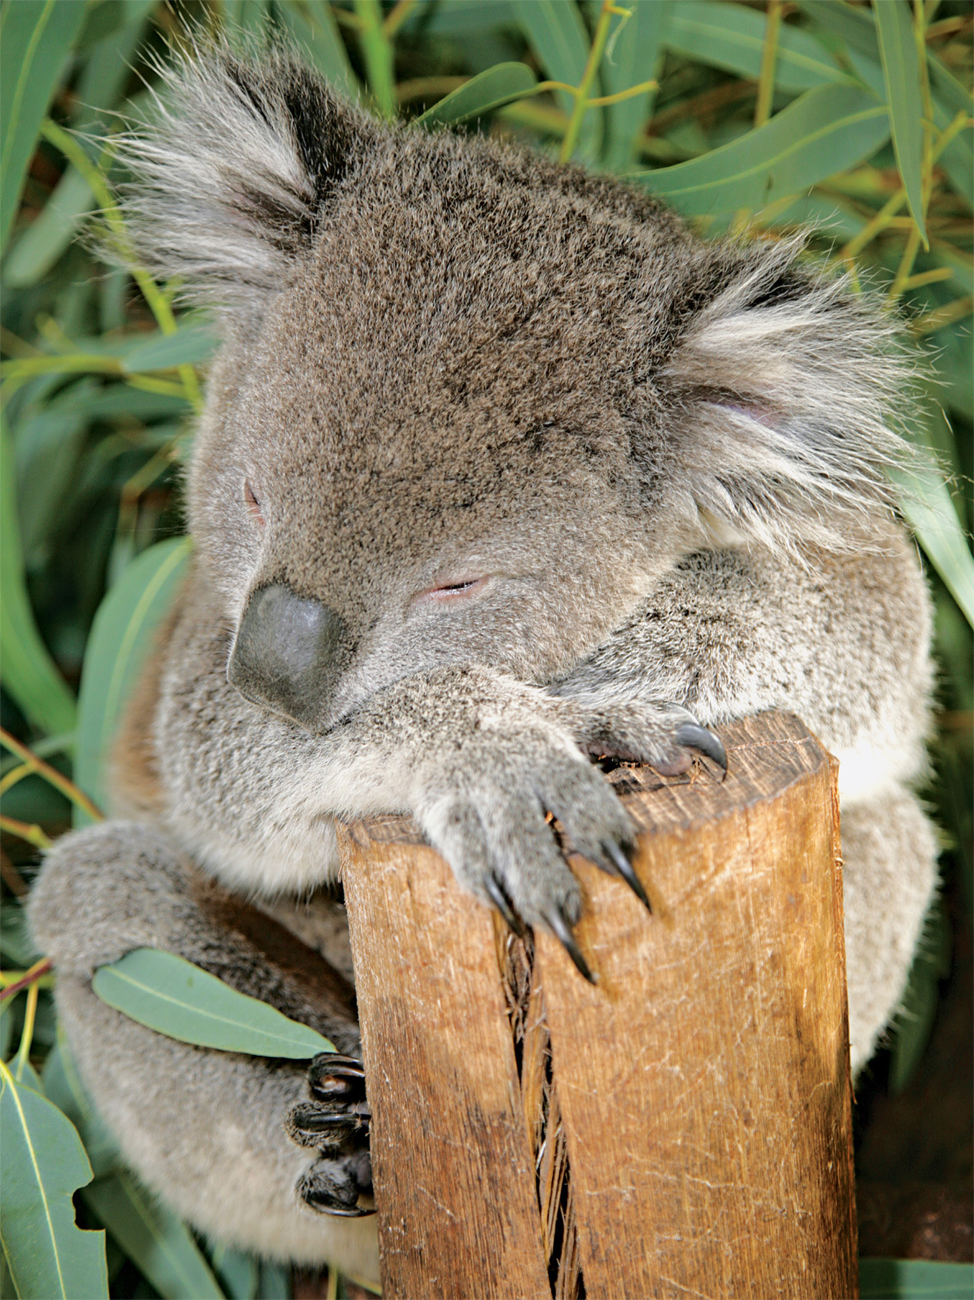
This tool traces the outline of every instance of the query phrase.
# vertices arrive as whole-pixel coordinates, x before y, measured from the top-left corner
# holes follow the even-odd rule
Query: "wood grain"
[[[667,781],[648,769],[620,767],[610,775],[642,830],[637,870],[655,906],[651,918],[623,884],[573,859],[587,901],[578,939],[601,982],[588,987],[548,934],[522,944],[455,886],[449,872],[409,823],[393,819],[346,829],[341,838],[370,1099],[374,1108],[373,1151],[386,1297],[648,1296],[848,1297],[857,1293],[840,866],[833,766],[817,742],[793,717],[767,715],[722,728],[731,771],[722,784],[710,769]]]

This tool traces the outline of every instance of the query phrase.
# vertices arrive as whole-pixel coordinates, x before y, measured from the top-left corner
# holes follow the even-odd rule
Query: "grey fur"
[[[853,1065],[860,1069],[896,1009],[935,881],[935,837],[912,789],[924,775],[931,681],[929,603],[915,552],[895,519],[887,469],[910,459],[890,425],[909,371],[886,323],[861,299],[802,265],[797,245],[700,243],[645,195],[494,143],[376,125],[279,57],[257,70],[220,53],[183,67],[155,131],[129,141],[128,158],[141,179],[128,203],[136,248],[160,276],[183,276],[189,296],[218,308],[224,334],[188,480],[197,562],[120,747],[117,803],[139,820],[73,836],[50,854],[31,907],[37,941],[59,965],[59,1003],[84,1074],[143,1177],[206,1230],[268,1250],[266,1235],[253,1235],[253,1206],[273,1203],[281,1252],[304,1258],[346,1249],[294,1194],[299,1161],[266,1090],[301,1091],[292,1071],[190,1053],[108,1013],[89,993],[91,969],[143,942],[214,962],[226,979],[260,979],[247,944],[216,932],[197,904],[202,877],[262,899],[341,968],[349,958],[333,923],[284,900],[305,896],[337,872],[333,818],[409,811],[466,886],[488,902],[496,884],[530,924],[576,920],[581,896],[544,820],[554,810],[580,849],[605,866],[605,842],[624,848],[633,834],[625,812],[585,752],[610,749],[674,769],[688,761],[680,730],[776,707],[798,712],[839,757],[846,852],[845,896]],[[255,705],[227,683],[227,668],[248,602],[273,587],[292,620],[311,610],[302,640],[277,657],[266,627],[238,641],[239,675]],[[161,1062],[175,1085],[158,1117],[131,1109],[143,1058]],[[243,1161],[216,1119],[228,1104],[260,1138]],[[266,995],[308,1020],[299,989],[282,977]],[[236,1200],[217,1224],[208,1178],[234,1183]],[[97,1068],[92,1034],[119,1052],[112,1079]],[[328,690],[304,689],[310,663]],[[158,1156],[165,1132],[178,1133],[170,1157]]]

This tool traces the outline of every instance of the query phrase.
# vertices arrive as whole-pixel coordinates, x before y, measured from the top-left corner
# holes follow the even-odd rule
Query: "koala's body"
[[[929,602],[914,547],[896,521],[886,471],[906,454],[888,425],[904,370],[883,324],[864,302],[798,264],[795,245],[701,243],[647,196],[495,143],[378,124],[334,99],[314,78],[280,57],[256,68],[219,53],[177,75],[173,109],[130,152],[143,181],[129,205],[140,256],[218,310],[223,333],[188,478],[195,567],[140,687],[115,755],[115,820],[67,838],[50,853],[30,903],[35,939],[58,966],[57,1002],[82,1074],[140,1176],[202,1230],[247,1248],[295,1260],[340,1259],[350,1271],[374,1276],[374,1231],[357,1214],[370,1182],[360,1072],[345,1059],[303,1067],[185,1047],[122,1017],[92,995],[92,970],[143,944],[174,950],[327,1033],[350,1058],[359,1050],[341,909],[310,893],[337,874],[334,817],[410,812],[467,889],[570,942],[581,896],[545,819],[553,811],[585,857],[624,875],[634,831],[589,753],[610,753],[680,771],[695,748],[721,758],[711,726],[772,707],[797,712],[839,758],[852,1061],[860,1069],[897,1007],[935,883],[935,836],[912,788],[924,775],[931,683]],[[250,896],[330,962],[314,973],[284,929],[256,939],[233,899]]]

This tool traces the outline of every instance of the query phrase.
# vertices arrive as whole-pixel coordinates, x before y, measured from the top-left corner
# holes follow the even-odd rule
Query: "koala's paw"
[[[677,775],[690,769],[695,751],[708,757],[726,773],[728,761],[725,749],[718,736],[701,725],[689,711],[675,703],[652,704],[628,702],[590,707],[566,699],[564,718],[580,746],[594,757],[605,757],[644,763],[651,766],[663,775]]]
[[[308,1070],[308,1083],[311,1100],[294,1106],[287,1115],[285,1125],[289,1137],[299,1145],[316,1152],[316,1158],[300,1179],[296,1190],[303,1201],[316,1211],[344,1217],[358,1217],[374,1213],[369,1145],[370,1110],[365,1098],[364,1072],[360,1062],[340,1054],[322,1053],[314,1058]]]
[[[559,938],[584,978],[593,979],[571,932],[583,911],[580,887],[566,862],[551,820],[557,818],[574,850],[608,872],[624,876],[647,901],[630,865],[636,849],[635,827],[604,775],[588,761],[563,725],[536,715],[530,718],[508,717],[466,737],[457,757],[442,755],[425,772],[416,814],[431,841],[451,865],[459,881],[486,902],[497,908],[516,931],[526,924],[544,926]]]
[[[551,699],[522,713],[516,701],[463,740],[456,755],[441,754],[425,770],[415,812],[433,844],[449,862],[461,884],[498,909],[513,929],[539,924],[556,934],[584,978],[595,982],[571,932],[582,914],[582,896],[551,823],[556,817],[573,850],[607,872],[625,880],[649,910],[650,903],[631,865],[636,849],[635,827],[603,774],[586,759],[585,753],[644,761],[669,774],[689,768],[693,750],[704,753],[726,770],[726,755],[720,741],[679,706],[624,705],[612,710],[563,699]]]

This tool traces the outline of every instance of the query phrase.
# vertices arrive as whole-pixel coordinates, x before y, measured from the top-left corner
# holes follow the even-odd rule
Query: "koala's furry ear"
[[[333,96],[313,73],[279,52],[253,63],[224,48],[212,48],[162,69],[164,85],[153,120],[145,130],[126,136],[120,153],[135,179],[123,188],[123,207],[135,256],[159,278],[180,277],[183,297],[208,305],[236,309],[259,309],[269,293],[279,289],[290,264],[310,248],[318,218],[333,188],[353,169],[367,144],[368,127],[365,118]]]
[[[664,372],[672,400],[669,436],[684,517],[690,531],[715,540],[754,540],[773,549],[793,549],[808,541],[836,550],[857,545],[857,525],[866,515],[895,510],[897,494],[890,475],[916,464],[915,452],[891,426],[910,395],[911,367],[894,326],[866,296],[853,294],[843,279],[827,279],[796,264],[800,241],[758,245],[735,258],[737,265],[708,305],[693,315]]]

